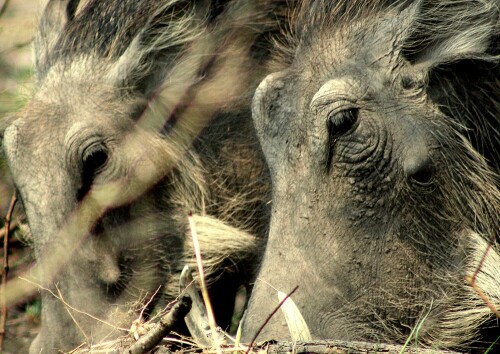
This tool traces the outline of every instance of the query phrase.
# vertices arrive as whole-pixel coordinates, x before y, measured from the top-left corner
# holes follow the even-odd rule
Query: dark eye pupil
[[[329,116],[327,122],[327,126],[329,134],[328,141],[326,161],[326,170],[330,171],[332,162],[335,144],[338,139],[343,135],[349,132],[357,121],[358,117],[359,110],[355,108],[343,110]]]
[[[83,166],[84,174],[90,175],[94,176],[99,169],[103,167],[106,162],[108,157],[106,152],[104,148],[100,148],[90,151],[84,156],[83,161]]]
[[[87,194],[91,187],[96,176],[102,169],[106,163],[108,159],[108,154],[106,148],[101,145],[99,146],[91,147],[84,152],[82,159],[82,177],[81,186],[78,191],[77,196],[78,200],[81,200]]]
[[[352,127],[357,120],[358,113],[358,109],[352,108],[354,109],[349,109],[341,111],[332,115],[328,117],[328,127],[330,136],[336,138],[348,132]]]

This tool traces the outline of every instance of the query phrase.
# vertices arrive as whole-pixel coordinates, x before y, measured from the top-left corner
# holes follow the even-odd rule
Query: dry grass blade
[[[243,319],[242,317],[238,326],[236,335],[234,343],[234,345],[237,349],[239,347],[241,342],[242,330]],[[234,354],[237,354],[237,351],[235,351]]]
[[[399,354],[403,354],[406,350],[412,341],[415,340],[415,343],[418,343],[418,338],[419,332],[420,332],[432,309],[433,303],[431,302],[429,309],[423,318],[419,320],[416,326],[412,329],[410,334],[399,352]]]
[[[312,339],[309,328],[300,311],[292,299],[282,292],[278,291],[278,299],[282,304],[281,309],[285,317],[286,322],[293,342],[304,341],[311,341]]]
[[[205,305],[206,310],[212,335],[213,344],[218,354],[221,354],[222,352],[220,345],[219,338],[217,332],[215,319],[208,292],[206,285],[203,264],[199,242],[195,224],[191,212],[188,216],[189,225],[193,242],[193,246],[195,253],[197,264],[200,283],[200,288]]]
[[[80,325],[76,318],[74,316],[72,312],[68,306],[65,306],[65,309],[72,320],[75,324],[75,325],[78,329],[85,339],[86,342],[89,342],[90,338],[83,329]],[[63,296],[60,290],[56,284],[56,288],[58,296],[61,300],[61,301],[65,301],[63,299]]]
[[[190,334],[199,346],[208,347],[212,343],[208,340],[207,335],[211,331],[207,314],[199,295],[192,276],[192,270],[187,264],[181,273],[180,284],[181,291],[190,296],[192,301],[192,306],[190,312],[186,315],[185,320],[187,326]]]

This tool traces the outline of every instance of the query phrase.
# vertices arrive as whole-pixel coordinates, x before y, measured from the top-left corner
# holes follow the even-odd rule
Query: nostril
[[[120,268],[118,264],[116,264],[109,259],[109,262],[104,262],[101,266],[99,277],[102,282],[109,284],[113,284],[118,282],[120,278],[121,274],[121,272]],[[104,258],[107,260],[108,257]]]
[[[416,182],[422,184],[426,184],[430,183],[434,175],[434,167],[430,157],[427,148],[417,150],[407,155],[404,165],[404,172],[408,181],[412,182]]]
[[[410,176],[409,175],[410,180],[419,183],[423,184],[427,184],[431,182],[434,174],[434,169],[430,166],[425,166],[427,167],[419,170],[418,170]]]
[[[122,257],[119,257],[118,260],[114,259],[111,255],[106,255],[102,257],[98,273],[98,277],[99,281],[103,284],[105,293],[109,300],[113,301],[118,298],[125,288],[129,278],[129,273],[122,263]]]

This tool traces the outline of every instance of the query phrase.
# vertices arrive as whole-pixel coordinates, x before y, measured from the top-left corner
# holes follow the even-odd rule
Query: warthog
[[[211,290],[218,322],[223,325],[230,321],[235,292],[249,277],[248,265],[267,231],[268,175],[253,128],[250,111],[250,102],[254,89],[263,77],[267,35],[278,17],[279,2],[272,2],[273,11],[267,11],[266,2],[239,1],[135,0],[100,1],[50,0],[43,14],[35,41],[36,71],[35,91],[30,101],[5,131],[3,138],[4,151],[28,219],[39,270],[33,283],[43,286],[41,331],[31,346],[30,353],[70,350],[84,342],[91,343],[125,334],[144,304],[149,304],[144,313],[150,313],[178,295],[179,272],[192,254],[187,212],[193,212],[204,260],[222,270],[212,275],[217,281]]]
[[[413,329],[419,328],[414,337],[421,345],[457,349],[488,347],[500,334],[497,319],[477,292],[469,284],[472,276],[492,307],[500,308],[500,266],[499,119],[500,115],[499,58],[499,2],[486,0],[442,1],[304,1],[293,18],[290,33],[277,49],[273,71],[257,88],[253,103],[254,123],[270,170],[273,196],[270,232],[260,271],[251,296],[243,331],[248,339],[255,334],[278,303],[276,291],[289,292],[298,285],[292,298],[301,311],[313,338],[374,341],[405,342]],[[260,339],[284,339],[290,336],[283,315],[279,311],[261,331]]]

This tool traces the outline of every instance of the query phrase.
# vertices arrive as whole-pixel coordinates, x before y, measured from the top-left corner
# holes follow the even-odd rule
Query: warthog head
[[[34,353],[72,350],[83,342],[92,343],[126,334],[144,304],[149,303],[146,314],[178,296],[178,276],[187,259],[192,256],[187,218],[190,209],[194,213],[204,259],[213,265],[234,272],[226,277],[216,273],[220,290],[214,298],[220,324],[230,321],[235,292],[241,281],[235,274],[246,269],[241,264],[258,251],[255,236],[263,236],[266,230],[267,174],[253,130],[249,100],[261,74],[254,67],[265,50],[254,40],[261,27],[254,31],[237,20],[256,21],[247,2],[216,2],[173,0],[60,1],[51,0],[46,7],[35,42],[36,66],[36,89],[30,101],[6,130],[3,139],[4,150],[29,223],[38,265],[31,281],[42,286],[42,329],[30,350]]]
[[[305,1],[293,17],[289,38],[277,49],[275,71],[262,82],[256,92],[253,105],[254,122],[271,173],[273,198],[270,233],[262,265],[251,297],[243,334],[251,339],[278,303],[276,289],[286,293],[299,286],[292,298],[301,311],[314,338],[405,342],[413,328],[419,327],[418,342],[439,347],[486,346],[498,337],[499,329],[489,308],[464,279],[477,271],[476,284],[496,308],[500,306],[499,189],[499,26],[498,1],[399,1],[392,5],[385,1]],[[281,339],[289,337],[289,330],[279,310],[261,332],[260,339]]]

